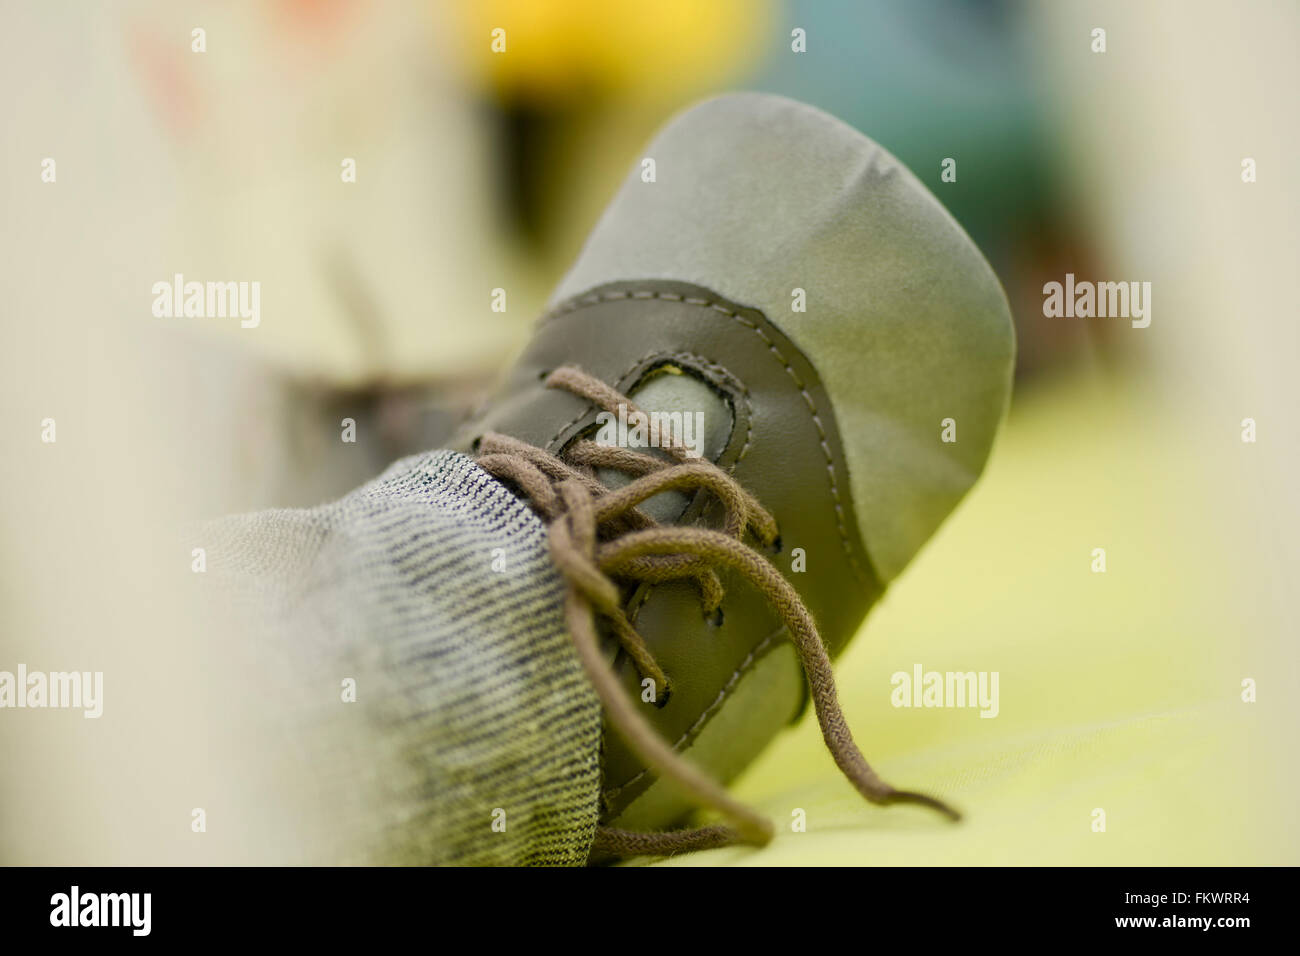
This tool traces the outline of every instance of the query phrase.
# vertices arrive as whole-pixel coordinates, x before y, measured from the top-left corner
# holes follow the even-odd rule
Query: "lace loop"
[[[715,568],[725,568],[742,577],[767,599],[786,627],[805,673],[823,739],[842,772],[868,801],[880,804],[910,802],[933,808],[956,821],[958,812],[931,796],[893,788],[874,772],[855,743],[837,700],[831,663],[812,616],[793,587],[760,552],[743,541],[747,532],[769,550],[780,539],[774,518],[726,472],[707,460],[692,458],[671,434],[663,448],[672,460],[580,439],[565,452],[566,461],[519,440],[491,432],[480,440],[478,464],[495,477],[512,483],[549,525],[549,551],[566,582],[565,617],[575,648],[610,722],[647,766],[683,789],[697,805],[718,811],[732,823],[661,833],[640,833],[601,827],[592,852],[625,855],[662,854],[742,843],[765,845],[773,836],[772,824],[672,749],[646,720],[600,652],[595,620],[599,614],[643,677],[652,678],[665,698],[671,691],[668,678],[626,616],[617,580],[655,584],[689,577],[698,583],[705,616],[719,615],[724,590]],[[665,491],[708,492],[723,509],[722,529],[659,525],[637,506]],[[639,411],[624,395],[573,366],[550,372],[545,384],[571,392],[610,412],[619,405]],[[595,469],[613,469],[635,476],[629,483],[611,491],[595,478]]]

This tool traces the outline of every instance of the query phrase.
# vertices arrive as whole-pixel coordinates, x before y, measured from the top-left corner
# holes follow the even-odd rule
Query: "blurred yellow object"
[[[979,486],[891,590],[837,667],[841,700],[856,738],[885,780],[949,800],[966,814],[955,826],[918,807],[866,805],[827,757],[812,714],[774,744],[735,785],[735,794],[777,822],[777,838],[765,849],[730,848],[680,856],[665,862],[678,865],[1281,865],[1295,861],[1295,773],[1290,760],[1296,708],[1273,679],[1291,652],[1274,638],[1285,631],[1260,602],[1243,621],[1240,593],[1221,556],[1252,553],[1207,517],[1206,502],[1219,501],[1231,467],[1205,461],[1203,450],[1250,453],[1234,434],[1197,436],[1141,387],[1093,381],[1059,386],[1016,408]],[[892,705],[891,674],[925,670],[1000,672],[1000,705],[996,719],[982,719],[978,708],[903,708]],[[1243,702],[1244,678],[1271,682],[1276,693]],[[1107,573],[1092,571],[1093,547],[1107,548]],[[1096,810],[1104,811],[1105,832],[1095,830]],[[801,810],[807,832],[793,831]]]
[[[767,0],[658,0],[654,3],[612,3],[607,0],[485,0],[481,2],[449,4],[449,12],[459,24],[466,65],[474,76],[507,100],[560,101],[601,91],[651,99],[675,99],[687,91],[721,83],[762,52],[757,40],[767,29],[771,7]]]

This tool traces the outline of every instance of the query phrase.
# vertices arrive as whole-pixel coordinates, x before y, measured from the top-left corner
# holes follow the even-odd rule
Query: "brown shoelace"
[[[622,593],[616,581],[657,583],[694,578],[706,618],[718,614],[724,591],[714,568],[725,567],[741,574],[768,600],[785,625],[801,661],[824,740],[841,771],[867,800],[879,804],[907,802],[929,806],[956,820],[958,813],[936,798],[893,788],[873,771],[857,747],[838,704],[830,661],[811,615],[792,586],[762,554],[743,540],[748,532],[767,550],[779,548],[776,521],[731,476],[708,460],[690,457],[675,436],[661,436],[661,447],[673,460],[581,439],[569,445],[562,460],[547,451],[498,433],[487,433],[478,444],[477,463],[496,478],[513,484],[549,526],[549,552],[567,583],[564,616],[581,662],[612,724],[646,765],[684,790],[698,806],[720,812],[731,824],[649,834],[603,827],[598,830],[592,852],[616,856],[657,855],[743,843],[763,846],[773,838],[773,825],[672,749],[643,717],[601,654],[595,619],[599,614],[643,677],[651,678],[666,700],[672,684],[624,613]],[[724,512],[721,529],[659,525],[637,506],[665,491],[693,492],[703,489],[718,499]],[[641,411],[614,388],[574,367],[561,367],[548,375],[546,386],[564,389],[615,415],[621,403],[629,412]],[[634,477],[629,483],[611,491],[596,478],[596,469],[614,469]]]

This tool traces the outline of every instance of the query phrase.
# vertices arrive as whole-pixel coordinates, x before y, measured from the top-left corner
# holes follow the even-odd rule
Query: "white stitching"
[[[725,314],[756,333],[792,378],[808,406],[819,435],[819,443],[827,462],[827,469],[837,526],[842,544],[856,577],[861,580],[865,577],[853,553],[844,518],[844,511],[839,491],[832,453],[827,442],[827,434],[815,404],[806,387],[781,351],[759,327],[736,312],[713,300],[696,297],[688,297],[656,290],[626,290],[619,292],[598,293],[570,301],[545,315],[539,324],[543,324],[558,316],[574,311],[583,306],[624,299],[662,299],[710,308]],[[747,433],[746,450],[749,444]]]
[[[660,299],[713,309],[728,316],[756,333],[791,377],[807,405],[819,435],[819,443],[827,462],[827,470],[838,530],[843,547],[856,577],[862,581],[864,575],[853,553],[846,529],[833,458],[827,439],[827,435],[814,401],[790,363],[762,329],[736,312],[712,300],[653,290],[628,290],[620,292],[599,293],[572,300],[542,317],[539,327],[554,318],[603,301]],[[675,750],[691,737],[720,707],[744,672],[752,666],[758,654],[771,644],[776,635],[770,635],[754,648],[733,673],[718,695],[672,746]],[[602,800],[607,803],[650,772],[645,768],[616,788],[602,791]],[[741,460],[750,446],[753,415],[746,384],[747,426],[746,442],[731,469]],[[580,420],[581,416],[559,431],[552,443],[566,430]],[[628,374],[650,356],[646,356],[628,369],[620,379]]]
[[[699,728],[715,713],[734,688],[743,674],[754,666],[762,653],[772,646],[778,635],[785,633],[785,629],[781,628],[754,647],[733,673],[712,703],[700,715],[671,747],[675,750],[690,738],[698,733]],[[603,791],[602,796],[606,801],[611,800],[624,790],[630,787],[650,772],[646,767],[613,790]]]

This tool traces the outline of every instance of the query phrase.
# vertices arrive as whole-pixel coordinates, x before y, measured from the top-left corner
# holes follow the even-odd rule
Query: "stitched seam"
[[[583,408],[576,417],[559,429],[548,443],[547,450],[556,453],[554,447],[563,433],[578,423],[591,412],[591,403],[585,403]],[[620,381],[628,375],[640,365],[662,353],[656,350],[646,354],[634,362],[622,373],[618,377],[615,381]]]
[[[543,317],[539,326],[558,316],[570,313],[584,306],[598,304],[605,301],[660,299],[712,309],[726,315],[756,333],[791,377],[807,405],[819,436],[819,443],[824,455],[839,536],[852,570],[860,582],[864,579],[864,574],[855,557],[848,537],[833,459],[826,433],[814,400],[788,360],[762,329],[736,312],[710,299],[653,290],[627,290],[620,292],[595,293],[571,300]],[[767,638],[753,649],[719,693],[717,697],[673,746],[674,750],[712,716],[727,697],[744,670],[752,665],[760,650],[766,649],[774,639],[774,635]],[[602,792],[602,800],[607,802],[648,774],[648,767],[617,788]],[[749,418],[744,452],[748,450],[752,428],[752,409],[746,388],[745,394]],[[556,434],[554,442],[563,431],[579,420],[581,416]],[[635,364],[624,373],[624,377],[635,368]],[[648,591],[641,603],[649,597]]]
[[[741,678],[775,642],[778,636],[787,633],[784,627],[757,644],[735,670],[715,699],[673,744],[672,748],[676,750],[698,733],[700,729],[717,710],[729,695]],[[613,790],[605,791],[603,795],[606,800],[610,800],[634,784],[649,773],[649,769],[644,769]]]
[[[681,352],[669,353],[653,352],[639,360],[638,365],[654,357],[665,355],[670,358],[687,359],[704,366],[740,388],[740,396],[744,403],[746,430],[744,443],[736,458],[726,469],[728,474],[732,474],[751,446],[752,440],[753,406],[747,384],[720,363],[694,352]],[[653,594],[654,586],[648,586],[628,605],[627,614],[630,620],[634,622],[640,610]],[[620,379],[631,373],[630,368]]]
[[[641,357],[617,377],[620,382],[639,366],[655,358],[686,358],[698,363],[739,387],[740,395],[744,402],[746,415],[746,433],[744,443],[736,459],[727,469],[728,473],[734,472],[735,467],[745,456],[752,444],[752,425],[753,417],[752,402],[747,384],[719,362],[693,352],[666,352],[655,350]],[[579,415],[559,429],[548,443],[548,451],[557,443],[562,434],[589,414],[590,409],[584,409]]]
[[[695,360],[728,381],[739,387],[740,395],[744,402],[746,430],[744,443],[736,458],[727,468],[728,474],[733,473],[736,467],[743,459],[752,445],[753,406],[748,385],[721,363],[696,353],[684,352],[678,354]]]
[[[826,466],[838,531],[844,551],[857,578],[862,581],[865,576],[854,555],[845,525],[843,508],[831,450],[828,443],[827,434],[814,401],[790,363],[762,329],[738,313],[713,300],[654,290],[625,290],[620,292],[598,293],[584,296],[566,303],[544,316],[542,324],[560,315],[566,314],[584,306],[597,304],[601,302],[631,299],[660,299],[709,308],[728,316],[756,333],[794,381],[808,407],[819,436],[819,443],[827,462]],[[749,438],[747,434],[746,447],[747,451]]]
[[[615,380],[620,381],[628,376],[638,367],[655,358],[665,358],[690,359],[739,387],[740,396],[744,403],[746,431],[743,445],[735,460],[726,469],[730,475],[752,446],[753,407],[749,389],[746,383],[719,362],[693,352],[665,352],[661,350],[654,350],[644,355],[629,366]],[[587,407],[572,420],[559,429],[548,443],[547,448],[554,454],[561,435],[579,422],[591,412]],[[653,587],[647,589],[627,608],[629,616],[632,620],[653,593]],[[624,298],[633,297],[643,299],[654,297],[649,295],[631,296],[618,295],[610,298]],[[680,300],[679,296],[664,293],[662,297]],[[548,315],[542,321],[544,322],[552,316]]]

